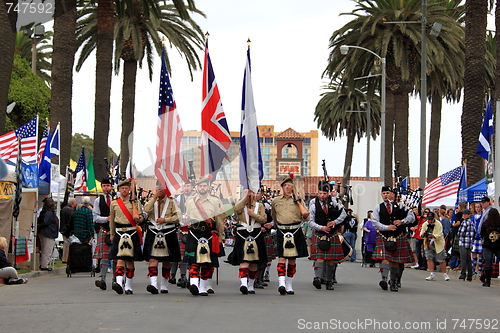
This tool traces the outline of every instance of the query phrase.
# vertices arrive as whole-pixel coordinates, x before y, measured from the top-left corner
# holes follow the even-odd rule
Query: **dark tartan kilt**
[[[180,262],[181,258],[179,246],[176,229],[168,229],[164,232],[171,232],[165,235],[167,246],[169,253],[169,257],[160,257],[150,256],[153,249],[154,241],[156,234],[148,229],[146,232],[146,237],[145,237],[143,253],[144,260],[149,261],[149,259],[153,259],[164,262]]]
[[[385,247],[385,239],[378,233],[375,249],[373,253],[372,259],[377,260],[386,260],[390,262],[399,263],[414,263],[413,253],[411,250],[409,243],[406,237],[402,234],[396,238],[396,251],[387,251]]]
[[[183,257],[184,258],[185,249],[185,245],[182,241],[182,238],[183,234],[179,229],[176,233],[177,233],[178,245],[179,245],[181,261]]]
[[[117,233],[114,234],[110,255],[110,259],[115,260],[122,260],[130,262],[133,261],[142,261],[143,259],[142,251],[139,237],[138,232],[133,230],[125,232],[129,234],[135,233],[131,237],[133,244],[134,257],[128,257],[123,256],[119,257],[117,256],[120,238],[120,235]]]
[[[273,260],[276,259],[276,252],[274,240],[272,235],[270,231],[268,231],[264,233],[264,241],[267,253],[267,258],[268,262]]]
[[[196,255],[197,257],[197,252],[198,240],[190,233],[192,233],[198,238],[203,237],[208,240],[212,235],[210,232],[203,232],[196,230],[191,229],[187,237],[187,241],[185,247],[184,262],[187,262],[189,264],[197,264]],[[219,267],[218,258],[219,254],[213,252],[212,247],[212,241],[210,238],[209,242],[211,251],[210,255],[211,263],[198,264],[204,266]],[[219,244],[216,245],[219,246]]]
[[[105,231],[102,229],[100,229],[97,235],[97,242],[95,250],[92,259],[109,259],[109,255],[111,250],[111,246],[107,244],[106,245],[105,238],[109,231]]]
[[[245,240],[236,233],[238,232],[242,237],[246,237],[250,234],[245,230],[235,230],[235,242],[232,254],[231,253],[230,260],[228,256],[229,264],[235,265],[239,265],[241,263],[246,262],[254,264],[267,264],[268,260],[267,256],[267,252],[264,240],[264,233],[262,233],[255,239],[258,250],[259,260],[251,261],[245,261],[243,260],[245,253],[244,244]],[[251,234],[254,238],[258,233],[260,228],[253,230]]]
[[[318,231],[313,231],[312,239],[311,254],[311,260],[318,260],[318,259],[339,261],[345,258],[340,240],[337,234],[330,237],[330,247],[328,250],[324,251],[319,248],[319,243],[320,239],[323,235],[317,232]]]
[[[277,229],[277,256],[280,258],[286,258],[291,259],[296,258],[309,257],[306,240],[301,228],[297,229],[291,230],[292,234],[294,231],[294,240],[298,255],[299,256],[293,257],[284,257],[283,253],[284,253],[283,245],[284,235],[283,231],[288,232],[285,230]]]
[[[460,252],[459,251],[459,235],[457,234],[455,235],[454,236],[452,246],[452,251]]]

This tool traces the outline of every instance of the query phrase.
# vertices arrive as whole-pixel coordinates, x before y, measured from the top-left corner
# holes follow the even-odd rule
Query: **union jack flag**
[[[157,136],[156,152],[155,175],[169,196],[182,186],[187,180],[186,168],[181,150],[181,140],[184,135],[172,91],[164,56],[164,49],[162,52],[162,60],[160,81],[159,100]]]
[[[38,164],[40,164],[44,154],[46,144],[49,134],[50,129],[49,126],[48,119],[47,121],[42,134],[42,138],[41,140],[37,158]]]
[[[205,51],[202,92],[202,113],[201,126],[202,130],[201,139],[201,176],[204,177],[210,174],[214,179],[219,169],[221,168],[223,160],[228,157],[227,152],[231,143],[231,138],[223,108],[208,50],[208,41],[206,44]]]

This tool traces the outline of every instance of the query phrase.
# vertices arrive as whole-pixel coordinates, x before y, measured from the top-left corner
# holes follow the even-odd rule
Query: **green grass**
[[[65,263],[61,263],[63,262],[59,259],[54,261],[54,268],[56,268],[65,267],[66,265]],[[21,269],[17,270],[17,273],[20,274],[30,273],[31,271],[31,269],[27,268],[29,269]],[[30,265],[30,261],[27,262],[28,267],[32,267]]]

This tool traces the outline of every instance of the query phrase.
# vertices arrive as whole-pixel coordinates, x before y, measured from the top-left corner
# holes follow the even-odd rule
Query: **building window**
[[[239,145],[240,143],[240,137],[231,137],[232,143],[236,145]]]
[[[265,145],[274,145],[274,138],[270,137],[272,138],[266,137],[264,141]]]
[[[311,138],[304,138],[303,142],[303,146],[311,146]]]
[[[188,142],[188,137],[182,137],[181,139],[181,143],[182,145],[186,145]]]
[[[198,137],[189,137],[189,144],[192,145],[197,145],[198,143]]]

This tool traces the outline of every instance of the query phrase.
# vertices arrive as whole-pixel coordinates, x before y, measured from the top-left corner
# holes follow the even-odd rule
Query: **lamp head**
[[[341,45],[340,47],[340,51],[342,55],[346,55],[348,53],[349,47],[348,45]]]

